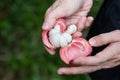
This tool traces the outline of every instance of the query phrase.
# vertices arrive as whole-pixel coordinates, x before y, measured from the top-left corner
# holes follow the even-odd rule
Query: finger
[[[66,75],[75,74],[84,74],[93,72],[102,68],[99,66],[81,66],[79,67],[63,67],[58,69],[58,74],[61,74],[59,75],[64,74],[68,74]]]
[[[116,66],[120,65],[120,56],[119,58],[113,59],[108,61],[101,65],[101,68],[105,69],[112,68]]]
[[[57,9],[57,7],[60,3],[60,0],[56,0],[52,5],[51,8],[53,11],[56,7]]]
[[[119,57],[120,49],[119,50],[120,46],[120,42],[114,42],[116,43],[112,43],[102,51],[97,54],[96,55],[96,56],[100,56],[103,62],[109,60],[113,59]],[[117,56],[118,57],[116,57],[116,56]]]
[[[48,14],[52,11],[58,6],[60,1],[58,0],[56,0],[52,5],[49,9],[48,7],[48,11],[47,9],[46,14]]]
[[[74,0],[74,2],[72,1],[62,0],[58,0],[59,2],[56,8],[55,6],[55,9],[50,9],[52,10],[48,13],[48,11],[45,16],[45,20],[43,24],[43,27],[41,27],[45,30],[48,30],[52,28],[54,26],[56,19],[64,17],[67,17],[71,15],[77,11],[80,7],[82,4],[82,0],[77,1],[79,0]],[[75,3],[76,5],[75,7],[74,5]],[[73,7],[74,6],[74,9],[72,9]],[[52,7],[54,8],[54,6]]]
[[[66,20],[66,25],[68,25],[69,27],[69,25],[78,23],[79,17],[74,17],[76,16],[71,17],[71,15],[69,19],[69,17],[65,18]]]
[[[73,60],[73,64],[80,65],[90,65],[88,66],[95,65],[100,65],[105,62],[106,62],[111,59],[112,59],[114,55],[118,55],[117,54],[115,54],[120,52],[119,48],[120,46],[120,44],[116,43],[114,46],[113,44],[109,46],[102,51],[98,53],[94,56],[82,57],[76,58],[78,59]]]
[[[50,13],[45,15],[45,19],[43,24],[42,27],[43,30],[49,30],[53,27],[55,23],[58,18],[61,18],[62,14],[61,13],[61,17],[59,13],[58,15],[59,11],[58,12],[56,11],[57,12],[53,11],[51,12]]]
[[[79,20],[77,25],[78,27],[78,31],[82,31],[85,27],[86,17],[85,16],[81,16]]]
[[[89,17],[86,19],[85,28],[91,27],[90,26],[92,23],[94,19],[92,19],[94,18],[90,16],[91,17]]]
[[[104,33],[94,37],[89,40],[89,43],[93,46],[100,46],[114,42],[120,41],[120,30],[116,30],[108,33]]]
[[[92,0],[84,0],[84,4],[81,9],[83,11],[79,14],[82,15],[87,16],[87,15],[90,10],[92,6],[93,2]]]
[[[92,66],[99,65],[101,61],[99,60],[101,59],[95,56],[91,56],[89,57],[80,57],[73,60],[72,64],[79,65],[83,65],[86,66],[84,65],[89,66],[91,65]]]
[[[82,36],[82,33],[78,31],[76,32],[72,35],[72,38],[77,38]]]
[[[58,6],[59,2],[58,4],[58,0],[47,10],[47,11],[45,15],[45,19],[43,24],[42,27],[43,30],[49,30],[53,27],[55,23],[58,18],[61,18],[65,16],[65,13],[62,13],[66,11],[65,10],[62,6]],[[57,6],[59,7],[56,7]]]
[[[78,26],[79,24],[78,30],[81,31],[85,28],[91,27],[89,26],[91,25],[93,21],[93,17],[89,16],[91,17],[86,18],[86,21],[85,18],[84,20],[82,16],[82,18],[75,16],[73,16],[69,18],[66,18],[66,24],[69,25],[78,23]],[[85,17],[85,16],[84,15],[84,17]],[[79,21],[80,22],[78,22],[78,21]]]
[[[112,68],[120,65],[120,59],[119,61],[112,63],[111,62],[107,64],[102,67],[104,69]]]

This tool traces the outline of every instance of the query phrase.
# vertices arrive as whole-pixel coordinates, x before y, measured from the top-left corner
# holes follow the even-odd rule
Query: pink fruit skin
[[[80,57],[84,57],[90,55],[91,51],[92,53],[92,48],[88,42],[88,41],[82,38],[76,38],[74,39],[73,39],[71,43],[66,47],[62,48],[60,48],[60,56],[63,61],[67,64],[68,64],[73,60],[76,58]]]
[[[92,53],[92,48],[90,44],[89,45],[88,41],[83,38],[75,37],[70,44],[65,47],[60,48],[60,57],[64,63],[65,62],[67,64],[68,64],[73,60],[76,58],[80,57],[84,57],[90,55],[91,51]],[[42,31],[42,39],[45,46],[45,48],[49,53],[54,54],[56,49],[57,48],[52,45],[51,44],[49,41],[49,36],[48,35],[49,31]],[[67,27],[65,23],[65,20],[63,19],[58,19],[55,25],[59,24],[60,26],[61,32],[64,32],[65,31]]]
[[[55,53],[55,49],[57,49],[50,43],[49,38],[49,34],[48,36],[49,32],[48,30],[43,30],[42,33],[42,40],[45,46],[45,48],[49,53],[54,54]],[[57,20],[55,25],[60,25],[60,28],[61,32],[64,32],[66,29],[67,28],[65,24],[65,20],[63,19],[59,19]]]
[[[50,44],[48,35],[49,31],[42,31],[42,40],[45,46],[45,48],[49,53],[54,54],[55,53],[55,49],[57,49],[52,45]]]

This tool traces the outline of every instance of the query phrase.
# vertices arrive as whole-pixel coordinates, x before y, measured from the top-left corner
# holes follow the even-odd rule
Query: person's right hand
[[[76,24],[78,28],[78,31],[80,31],[89,26],[90,26],[90,25],[93,20],[93,18],[91,17],[86,17],[92,6],[92,0],[56,0],[52,6],[48,9],[46,13],[44,22],[42,27],[44,31],[45,30],[50,30],[54,25],[57,19],[62,18],[64,18],[66,21],[67,25],[74,24]]]

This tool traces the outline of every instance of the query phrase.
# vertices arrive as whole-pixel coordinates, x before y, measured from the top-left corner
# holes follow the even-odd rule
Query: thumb
[[[57,4],[57,2],[50,7],[46,13],[44,22],[42,27],[44,30],[48,30],[52,28],[53,27],[55,23],[58,18],[67,17],[71,15],[77,11],[82,5],[82,2],[84,1],[80,0],[73,0],[75,1],[69,0],[60,0],[60,3],[59,0],[57,0],[58,2]]]
[[[48,9],[47,13],[46,13],[44,22],[42,28],[43,30],[47,30],[51,29],[54,25],[57,19],[61,18],[66,16],[65,10],[66,11],[63,7],[59,6],[57,8],[53,9],[49,8],[51,9]]]
[[[108,33],[104,33],[96,36],[90,39],[89,42],[92,46],[96,46],[94,47],[100,46],[111,43],[120,41],[120,30],[116,30]]]

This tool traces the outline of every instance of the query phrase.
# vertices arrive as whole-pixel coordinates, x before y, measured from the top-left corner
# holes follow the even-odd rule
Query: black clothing
[[[99,34],[109,32],[115,30],[120,30],[120,0],[105,0],[95,20],[92,26],[92,27],[89,32],[88,35],[87,39],[88,39]],[[92,79],[93,80],[120,80],[120,66],[115,67],[113,68],[100,70],[92,73],[90,75]],[[98,52],[104,49],[107,45],[105,46],[94,48],[93,47],[93,51],[92,55],[94,55]]]

